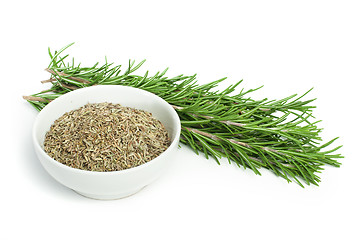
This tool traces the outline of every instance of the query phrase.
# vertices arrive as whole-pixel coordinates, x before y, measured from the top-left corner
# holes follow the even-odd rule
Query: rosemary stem
[[[69,75],[62,72],[52,70],[48,68],[47,68],[44,70],[54,75],[57,75],[66,77],[72,80],[77,81],[81,83],[87,84],[91,83],[89,81],[81,78],[69,76]]]
[[[209,138],[216,141],[222,141],[223,139],[216,136],[216,135],[209,133],[201,131],[197,129],[186,127],[183,128],[186,129],[191,132],[196,133]],[[249,148],[253,148],[252,146],[246,143],[238,141],[234,139],[224,139],[232,143],[245,147]],[[276,153],[282,155],[287,155],[274,149],[272,149],[268,147],[264,147],[260,146],[261,149],[265,151],[268,151]]]
[[[48,100],[44,98],[31,96],[23,96],[23,99],[28,101],[32,101],[45,102],[45,103],[50,101],[52,100]]]
[[[42,79],[41,83],[45,83],[54,82],[57,80],[53,78],[49,78],[51,79],[43,80]]]
[[[217,122],[223,123],[227,125],[231,125],[235,126],[242,127],[246,126],[246,124],[239,123],[227,120],[221,120]],[[210,116],[203,115],[199,115],[192,113],[187,113],[190,115],[196,117],[202,117],[206,119],[214,119],[214,117]],[[185,108],[183,107],[177,106],[175,105],[170,105],[176,110],[182,110]]]

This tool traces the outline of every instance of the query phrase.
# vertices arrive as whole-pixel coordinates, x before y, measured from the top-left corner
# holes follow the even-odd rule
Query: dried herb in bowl
[[[151,160],[158,156],[168,148],[170,144],[170,139],[166,130],[160,121],[153,117],[151,113],[145,111],[110,103],[92,103],[75,110],[66,113],[56,120],[47,133],[44,142],[44,150],[49,156],[62,163],[71,167],[85,170],[105,172],[110,171],[118,171],[138,166]]]

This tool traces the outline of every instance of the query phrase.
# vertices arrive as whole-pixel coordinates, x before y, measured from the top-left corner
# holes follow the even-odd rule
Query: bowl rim
[[[156,163],[162,157],[167,154],[173,149],[178,147],[179,140],[181,131],[181,125],[179,117],[176,111],[170,104],[160,97],[148,91],[141,89],[129,86],[115,85],[98,85],[94,86],[86,87],[74,90],[63,95],[55,99],[46,105],[38,114],[35,119],[32,130],[32,136],[33,144],[37,151],[39,153],[49,162],[65,170],[66,171],[70,171],[74,173],[84,174],[91,175],[112,175],[125,174],[130,173],[135,171],[139,171],[152,165]],[[176,122],[175,127],[175,131],[174,138],[171,143],[169,147],[163,152],[155,158],[143,164],[130,168],[122,170],[102,172],[100,171],[92,171],[75,168],[71,167],[59,162],[53,158],[50,157],[44,150],[39,143],[36,137],[38,135],[37,130],[39,126],[39,122],[42,117],[44,109],[48,111],[47,109],[51,109],[54,104],[64,98],[70,98],[74,95],[77,95],[79,92],[88,91],[95,88],[107,88],[132,89],[132,91],[138,91],[143,93],[149,96],[157,99],[165,105],[170,113],[172,118]]]

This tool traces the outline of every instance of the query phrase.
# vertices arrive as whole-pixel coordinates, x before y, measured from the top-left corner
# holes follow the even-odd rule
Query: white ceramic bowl
[[[133,194],[137,192],[160,176],[173,160],[177,150],[178,146],[181,128],[179,117],[173,108],[165,101],[159,97],[149,92],[135,88],[123,86],[105,85],[84,88],[70,92],[56,99],[50,103],[38,114],[33,127],[33,140],[36,153],[46,171],[59,182],[64,185],[84,196],[96,199],[115,199],[125,197]],[[106,172],[97,172],[75,169],[60,163],[47,155],[43,149],[43,144],[45,135],[54,121],[65,113],[78,108],[88,103],[99,103],[104,102],[118,103],[124,106],[145,110],[152,113],[154,117],[161,121],[169,133],[171,140],[171,144],[167,150],[154,159],[146,163],[136,167],[120,171]]]

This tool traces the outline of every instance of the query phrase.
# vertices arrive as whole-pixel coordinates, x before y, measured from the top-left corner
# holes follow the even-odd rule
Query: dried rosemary
[[[88,104],[80,108],[66,113],[54,122],[50,129],[45,136],[44,145],[44,149],[47,154],[59,162],[71,167],[85,170],[102,172],[123,170],[141,165],[157,157],[169,147],[170,141],[168,134],[161,122],[153,117],[151,113],[145,111],[110,103],[95,103]]]

